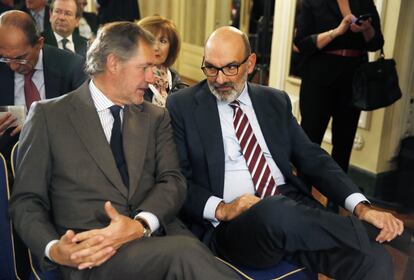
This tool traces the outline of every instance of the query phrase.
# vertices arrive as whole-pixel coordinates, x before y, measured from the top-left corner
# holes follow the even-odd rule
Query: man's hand
[[[5,114],[0,115],[0,135],[2,135],[5,131],[8,128],[17,120],[15,116],[13,116],[10,112],[6,112]],[[13,133],[12,137],[14,135]]]
[[[102,229],[96,229],[79,233],[72,237],[71,242],[83,244],[86,242],[90,244],[97,238],[102,237],[101,241],[97,244],[87,247],[82,248],[82,250],[72,253],[70,257],[74,261],[81,264],[77,268],[82,269],[89,267],[98,266],[110,258],[115,252],[119,248],[124,244],[130,241],[141,238],[143,235],[144,229],[141,223],[123,215],[119,214],[109,201],[107,201],[104,206],[107,214],[111,220],[110,225]],[[113,253],[110,257],[111,251]]]
[[[72,240],[75,236],[75,234],[72,230],[68,230],[60,239],[57,243],[52,246],[49,253],[51,260],[61,265],[73,267],[79,267],[81,265],[80,261],[71,257],[75,252],[78,252],[86,248],[99,248],[104,238],[98,235],[92,238],[87,241],[79,243],[72,242]],[[99,255],[96,256],[96,263],[102,263],[111,257],[116,253],[112,248],[108,248],[102,251]]]
[[[229,221],[235,218],[255,204],[260,201],[260,198],[254,195],[248,194],[244,194],[236,199],[229,203],[219,202],[221,203],[217,206],[215,214],[216,218],[220,221]]]
[[[402,235],[404,228],[403,222],[395,217],[390,213],[385,212],[376,210],[364,204],[360,203],[355,207],[355,214],[358,218],[367,222],[371,224],[380,229],[380,232],[376,238],[376,241],[380,243],[393,240],[397,235]]]

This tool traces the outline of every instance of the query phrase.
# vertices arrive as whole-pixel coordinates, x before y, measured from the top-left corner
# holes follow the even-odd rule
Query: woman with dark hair
[[[153,68],[154,72],[155,80],[154,84],[150,84],[144,96],[145,100],[149,101],[160,106],[165,107],[165,104],[168,94],[179,89],[187,86],[186,84],[182,83],[179,74],[171,68],[177,57],[180,49],[180,38],[177,29],[172,21],[164,17],[157,15],[146,17],[139,21],[138,25],[145,29],[154,35],[155,39],[155,50],[156,66]]]
[[[348,169],[351,152],[360,114],[360,110],[354,107],[351,102],[353,77],[356,69],[368,60],[367,51],[375,51],[381,49],[384,43],[380,25],[380,19],[373,0],[303,0],[300,15],[298,21],[295,43],[303,57],[302,80],[300,94],[301,126],[313,142],[321,144],[326,129],[332,116],[332,156],[346,173]]]

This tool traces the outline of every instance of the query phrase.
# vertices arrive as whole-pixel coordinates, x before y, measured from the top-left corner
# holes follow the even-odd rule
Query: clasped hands
[[[68,230],[60,239],[60,240],[51,247],[49,254],[52,261],[65,266],[76,267],[80,270],[99,266],[114,256],[119,248],[124,244],[130,241],[141,238],[143,235],[144,229],[141,223],[121,214],[107,201],[104,206],[106,213],[110,219],[110,223],[107,227],[100,229],[95,229],[75,234],[73,230]]]
[[[10,127],[17,121],[17,118],[14,116],[9,112],[8,112],[1,116],[0,117],[0,135],[1,135]],[[18,126],[14,128],[12,132],[9,134],[12,136],[14,136],[20,132],[22,127],[23,126],[19,125]]]

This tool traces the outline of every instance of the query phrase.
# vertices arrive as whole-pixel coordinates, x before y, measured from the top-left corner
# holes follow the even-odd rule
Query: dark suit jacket
[[[297,32],[294,42],[299,49],[303,60],[303,79],[309,79],[313,82],[318,82],[326,84],[336,81],[339,76],[343,73],[353,72],[359,65],[368,60],[366,55],[359,58],[355,58],[341,57],[324,53],[326,50],[349,49],[353,49],[365,51],[374,51],[379,49],[383,46],[384,42],[383,36],[381,32],[380,19],[374,4],[372,0],[349,0],[351,11],[356,16],[369,13],[372,15],[372,25],[375,30],[375,35],[369,42],[365,42],[362,33],[355,33],[349,30],[343,35],[338,37],[321,50],[316,47],[316,38],[317,34],[336,28],[340,23],[343,17],[338,6],[337,1],[325,0],[302,0],[301,11],[297,20]]]
[[[156,215],[160,222],[161,228],[167,230],[166,225],[172,221],[180,208],[185,198],[185,180],[180,172],[177,154],[170,125],[170,119],[167,110],[146,102],[140,106],[125,106],[123,125],[123,143],[130,181],[128,189],[123,183],[109,144],[105,136],[91,96],[87,81],[81,87],[67,95],[54,99],[35,103],[21,132],[17,162],[17,170],[13,192],[10,202],[10,212],[15,228],[26,244],[40,259],[44,259],[44,251],[47,243],[60,237],[68,229],[79,231],[106,227],[110,222],[104,211],[104,203],[109,200],[121,214],[133,217],[140,211],[147,211]]]
[[[90,27],[93,33],[96,34],[99,26],[99,20],[97,14],[90,12],[83,12],[82,17],[85,18],[85,19]]]
[[[188,195],[183,210],[184,218],[192,231],[200,237],[211,227],[210,223],[203,219],[203,211],[208,198],[213,195],[223,198],[224,176],[224,151],[218,110],[215,97],[211,93],[205,80],[193,86],[179,91],[170,95],[167,101],[167,107],[170,112],[182,170],[187,179],[188,185]],[[287,183],[295,187],[294,191],[309,195],[309,190],[306,186],[294,173],[295,168],[312,179],[312,183],[317,186],[320,191],[334,201],[342,205],[347,197],[351,194],[359,191],[357,187],[326,152],[309,140],[292,114],[290,100],[286,93],[267,87],[252,84],[248,84],[248,91],[262,132],[270,152],[277,165],[283,174]]]
[[[52,30],[50,22],[50,8],[47,4],[45,7],[45,12],[43,24],[44,24],[44,32],[43,30],[42,35],[46,32],[50,32]],[[23,6],[23,8],[21,10],[27,13],[31,16],[32,16],[29,9],[25,6]]]
[[[46,45],[43,48],[43,60],[45,89],[46,97],[47,99],[59,96],[67,93],[77,88],[85,81],[86,77],[83,69],[84,67],[84,61],[81,56]],[[14,72],[5,64],[0,62],[0,82],[1,86],[0,105],[14,105]]]
[[[72,35],[72,39],[74,44],[75,50],[75,52],[85,58],[86,56],[88,40],[84,37],[80,36],[78,32],[73,32]],[[44,33],[45,43],[52,46],[57,47],[58,47],[58,43],[52,29],[51,31],[47,32]]]
[[[98,0],[97,2],[100,6],[98,10],[99,22],[101,25],[107,23],[117,21],[132,21],[140,19],[140,12],[137,0],[125,0],[121,1],[117,0]]]

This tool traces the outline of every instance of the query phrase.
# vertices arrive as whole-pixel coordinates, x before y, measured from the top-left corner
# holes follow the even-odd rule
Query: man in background
[[[32,16],[32,17],[36,24],[37,29],[41,35],[45,32],[49,32],[51,30],[50,21],[49,7],[46,4],[46,0],[25,0],[25,4],[21,10],[25,12]]]
[[[74,32],[79,25],[79,21],[82,14],[82,10],[80,5],[77,0],[53,0],[50,6],[50,20],[52,32],[45,32],[45,43],[68,51],[75,52],[83,57],[86,57],[87,45],[87,39],[79,35],[79,32]]]

